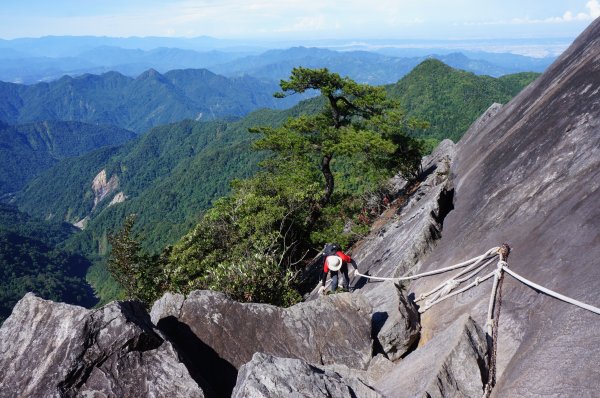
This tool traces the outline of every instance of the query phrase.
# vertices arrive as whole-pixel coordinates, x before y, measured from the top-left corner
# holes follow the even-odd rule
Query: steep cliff
[[[597,263],[600,256],[600,73],[600,20],[596,20],[542,76],[485,123],[473,126],[460,142],[451,170],[454,193],[454,209],[445,220],[441,239],[420,271],[436,269],[482,253],[489,248],[506,241],[514,248],[509,261],[510,268],[541,285],[590,304],[600,306],[600,268]],[[600,316],[546,296],[508,277],[504,285],[499,332],[498,363],[499,379],[493,395],[500,397],[543,396],[596,396],[600,388],[600,374],[595,364],[600,354],[600,347],[597,343]],[[439,334],[460,314],[468,313],[479,322],[484,323],[491,281],[487,282],[466,293],[435,306],[422,317],[423,334],[429,337]],[[421,279],[410,286],[417,296],[443,280],[444,276]]]

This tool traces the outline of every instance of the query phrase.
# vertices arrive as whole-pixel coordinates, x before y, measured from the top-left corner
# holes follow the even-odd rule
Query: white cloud
[[[292,25],[277,29],[275,30],[281,32],[298,32],[317,31],[326,29],[329,26],[326,22],[325,16],[321,15],[316,16],[302,17],[296,18],[294,23]]]
[[[589,15],[594,19],[600,16],[600,3],[596,0],[591,0],[587,2],[586,6],[589,10]]]
[[[576,13],[576,14],[569,10],[565,12],[562,16],[544,18],[540,19],[526,17],[524,18],[515,18],[508,20],[502,20],[478,22],[468,22],[463,25],[516,25],[539,24],[545,24],[564,23],[582,21],[590,21],[600,16],[600,4],[598,0],[589,0],[584,7],[589,11]]]

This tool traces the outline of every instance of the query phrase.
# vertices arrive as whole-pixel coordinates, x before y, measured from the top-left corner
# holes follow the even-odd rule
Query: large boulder
[[[324,297],[318,300],[298,304],[286,309],[266,304],[240,303],[232,300],[222,293],[207,291],[195,291],[186,297],[178,294],[167,294],[155,303],[151,312],[152,320],[179,349],[184,354],[195,357],[213,358],[204,362],[206,379],[217,381],[223,394],[233,389],[237,370],[244,364],[250,361],[257,351],[275,356],[302,359],[310,363],[324,365],[337,363],[360,369],[366,369],[372,355],[371,322],[371,308],[368,302],[362,295],[345,293]]]
[[[407,353],[418,340],[420,335],[419,313],[415,304],[407,295],[405,290],[400,285],[390,281],[381,282],[376,288],[367,291],[365,295],[374,309],[372,317],[372,330],[374,341],[375,354],[382,353],[391,361],[397,360]]]
[[[485,334],[477,324],[468,316],[464,315],[453,323],[449,328],[399,362],[395,366],[375,387],[387,397],[429,397],[433,398],[454,397],[481,397],[488,377],[487,358],[487,346]]]
[[[170,343],[163,340],[151,323],[148,315],[141,304],[136,302],[115,302],[99,309],[90,311],[80,307],[43,300],[28,293],[14,308],[12,313],[0,329],[0,397],[144,396],[149,397],[184,396],[191,397],[203,397],[204,393],[178,358]]]
[[[366,398],[378,398],[382,396],[357,377],[346,374],[341,374],[326,367],[313,365],[299,359],[285,358],[280,358],[261,353],[256,353],[250,362],[242,366],[238,374],[237,381],[232,397],[241,398],[308,397],[353,398],[357,397]]]

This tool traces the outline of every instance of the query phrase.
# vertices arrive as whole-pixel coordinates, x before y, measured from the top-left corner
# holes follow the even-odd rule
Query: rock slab
[[[298,304],[286,309],[265,304],[241,303],[232,300],[222,293],[207,291],[194,291],[185,298],[181,295],[168,293],[155,303],[151,312],[152,320],[178,348],[180,352],[192,358],[201,355],[212,360],[204,364],[204,376],[222,386],[221,393],[225,394],[233,389],[237,371],[241,366],[250,361],[255,353],[260,352],[278,357],[297,358],[317,365],[342,364],[355,369],[366,369],[371,358],[372,350],[371,327],[371,307],[363,295],[345,293],[324,297],[318,300]]]
[[[391,281],[385,281],[373,289],[367,291],[365,295],[373,307],[372,324],[372,329],[375,346],[375,352],[384,354],[390,361],[396,361],[406,354],[419,339],[420,332],[419,315],[417,307],[407,296],[405,291],[398,285]]]
[[[99,309],[90,311],[80,307],[43,300],[28,293],[14,308],[13,312],[0,329],[0,397],[71,397],[80,396],[103,397],[130,396],[163,397],[173,396],[204,397],[204,393],[178,358],[170,343],[164,340],[153,326],[147,313],[141,304],[136,302],[115,302]]]
[[[434,152],[423,160],[422,164],[423,172],[418,187],[398,209],[394,217],[385,224],[382,228],[371,231],[369,238],[359,243],[353,250],[353,258],[357,261],[361,273],[371,275],[383,277],[398,277],[410,272],[417,272],[423,259],[433,248],[441,235],[444,218],[452,208],[453,195],[454,189],[449,179],[451,162],[455,154],[455,144],[450,140],[444,140],[438,146]],[[354,278],[353,283],[355,287],[367,290],[376,287],[378,283],[370,283],[366,280]]]
[[[446,330],[398,363],[375,387],[387,397],[429,397],[433,398],[454,397],[482,397],[484,385],[487,381],[487,347],[485,335],[481,329],[467,314],[458,319]]]
[[[451,170],[455,192],[454,209],[444,221],[444,232],[435,249],[424,262],[422,270],[427,271],[451,265],[480,254],[506,241],[513,249],[509,259],[510,268],[527,279],[567,296],[595,306],[600,305],[600,171],[600,19],[596,19],[543,75],[526,88],[483,125],[474,125],[458,144]],[[562,396],[569,397],[592,397],[600,395],[600,373],[597,366],[600,350],[597,315],[542,294],[507,276],[503,288],[503,300],[498,347],[498,380],[493,395],[499,397]],[[489,287],[480,286],[439,304],[427,311],[422,318],[422,327],[436,335],[462,314],[467,312],[482,323],[486,316]],[[411,287],[417,296],[441,282],[443,275],[416,281]],[[505,333],[507,323],[514,336]]]
[[[261,353],[256,353],[250,362],[242,366],[238,374],[236,386],[232,394],[232,398],[240,398],[311,397],[352,398],[358,397],[365,398],[381,398],[380,394],[356,377],[341,374],[329,369],[310,364],[300,359],[280,358]]]

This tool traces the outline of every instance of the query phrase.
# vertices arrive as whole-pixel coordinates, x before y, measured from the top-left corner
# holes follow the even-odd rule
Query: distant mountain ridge
[[[151,68],[135,78],[128,77],[116,72],[110,72],[100,75],[87,74],[79,77],[64,76],[57,81],[27,85],[0,82],[0,120],[14,124],[45,120],[63,120],[116,125],[140,133],[151,127],[189,118],[207,120],[224,117],[239,117],[259,108],[285,108],[298,100],[277,101],[272,95],[278,88],[276,84],[247,76],[232,78],[217,75],[205,69],[174,70],[162,74]]]
[[[288,76],[291,69],[295,66],[301,66],[313,68],[320,68],[325,67],[342,75],[348,76],[360,82],[379,85],[393,83],[405,76],[415,67],[427,59],[436,59],[454,68],[463,70],[480,75],[488,75],[494,77],[526,71],[531,72],[542,72],[550,63],[552,59],[545,59],[543,63],[538,59],[508,54],[498,54],[494,56],[487,56],[488,60],[469,57],[459,52],[453,52],[446,54],[438,54],[432,53],[424,56],[412,57],[397,57],[374,52],[360,51],[352,51],[342,52],[319,48],[295,47],[283,50],[270,50],[261,54],[249,56],[222,64],[212,66],[211,70],[224,75],[235,76],[249,75],[260,78],[279,80]],[[506,61],[503,56],[511,60]],[[514,63],[517,59],[521,63]]]
[[[100,74],[109,71],[117,71],[128,76],[136,76],[148,69],[154,69],[162,73],[175,69],[206,68],[214,72],[228,76],[240,76],[247,75],[275,80],[287,77],[292,67],[298,66],[313,67],[325,67],[363,83],[378,84],[394,83],[418,64],[429,57],[438,59],[451,66],[479,74],[485,74],[496,77],[503,75],[527,71],[542,72],[556,57],[537,58],[507,53],[494,53],[456,49],[432,48],[414,49],[387,47],[367,51],[349,48],[344,50],[324,47],[299,46],[284,48],[279,43],[274,49],[250,47],[226,47],[217,40],[150,40],[117,40],[113,38],[83,38],[78,41],[73,38],[45,38],[5,42],[0,41],[0,59],[6,60],[0,65],[0,80],[18,83],[35,83],[41,81],[53,81],[64,75],[76,76],[88,73]],[[47,43],[47,47],[43,49],[39,43]]]

